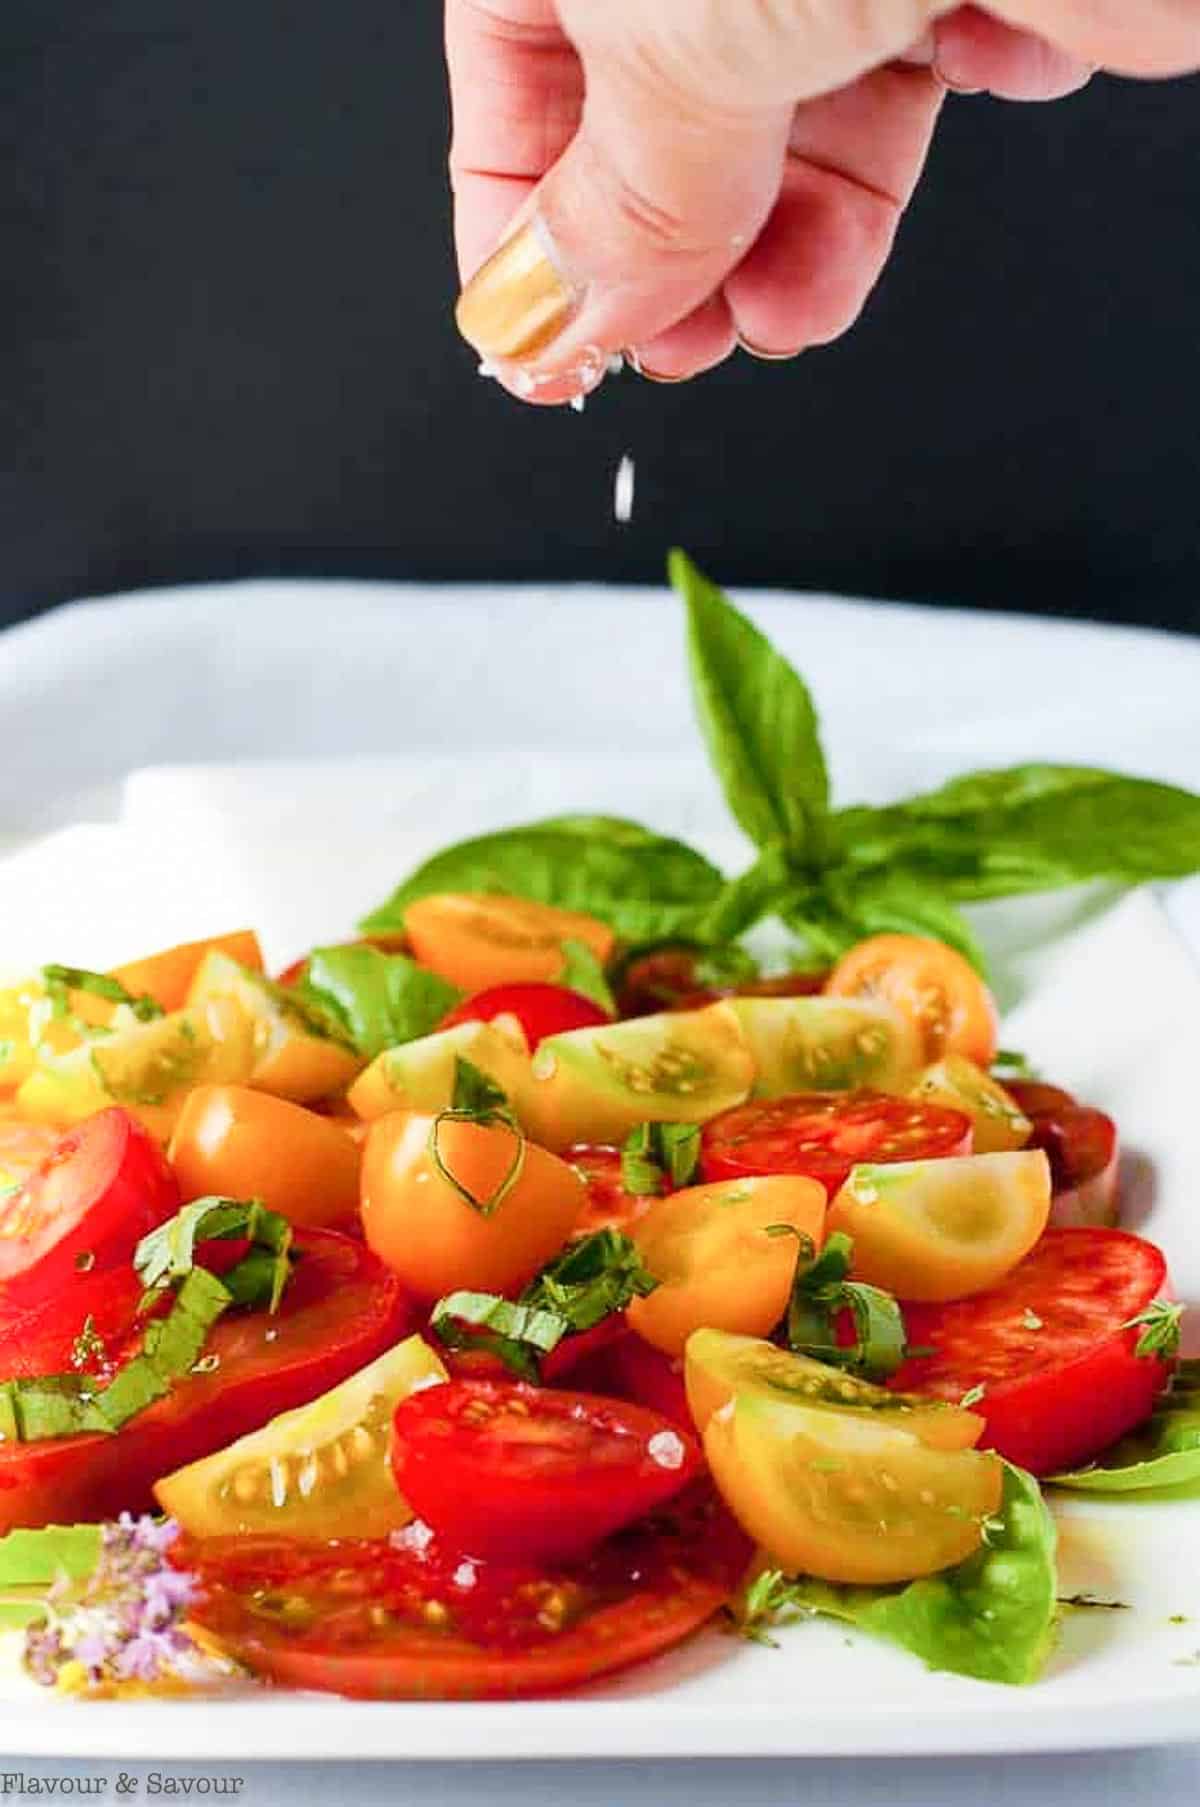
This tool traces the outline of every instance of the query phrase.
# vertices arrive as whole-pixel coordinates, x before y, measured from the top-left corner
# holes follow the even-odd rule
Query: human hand
[[[1095,65],[1133,74],[1170,74],[1200,64],[1200,0],[1000,0],[987,12],[941,0],[619,0],[447,0],[447,46],[455,124],[452,169],[460,266],[467,285],[457,311],[460,328],[514,394],[539,402],[561,402],[596,386],[613,351],[630,350],[645,374],[678,381],[722,361],[738,342],[764,356],[787,356],[840,335],[854,320],[886,261],[901,214],[919,178],[946,88],[988,91],[1012,99],[1051,99],[1083,85]]]

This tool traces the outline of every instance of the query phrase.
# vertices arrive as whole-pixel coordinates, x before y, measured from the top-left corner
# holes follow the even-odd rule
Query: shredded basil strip
[[[103,1385],[86,1372],[12,1379],[0,1384],[0,1436],[12,1442],[32,1442],[86,1433],[113,1433],[169,1392],[176,1381],[192,1372],[214,1324],[228,1308],[239,1305],[278,1307],[289,1272],[290,1224],[255,1201],[205,1198],[190,1204],[140,1242],[133,1262],[146,1287],[140,1310],[152,1309],[172,1286],[178,1288],[168,1313],[146,1325],[141,1351]],[[248,1239],[253,1246],[221,1279],[194,1262],[197,1240]],[[88,1320],[80,1337],[96,1334]]]
[[[431,1126],[427,1144],[429,1157],[436,1171],[469,1207],[485,1218],[493,1216],[519,1181],[525,1166],[527,1139],[514,1114],[504,1091],[479,1067],[460,1056],[456,1058],[451,1106],[436,1116]],[[440,1132],[445,1123],[474,1123],[482,1127],[498,1126],[507,1129],[514,1137],[514,1154],[509,1168],[494,1191],[488,1197],[478,1197],[460,1181],[444,1158],[440,1146]]]
[[[538,1380],[541,1359],[553,1351],[565,1337],[591,1329],[608,1317],[623,1310],[633,1297],[648,1296],[658,1283],[643,1267],[634,1243],[621,1233],[607,1228],[581,1239],[536,1276],[515,1302],[494,1295],[458,1291],[440,1300],[432,1313],[431,1326],[446,1347],[484,1349],[496,1355],[521,1378]]]
[[[671,1187],[687,1186],[698,1168],[700,1149],[700,1125],[684,1123],[643,1122],[631,1131],[623,1147],[621,1166],[622,1186],[626,1192],[635,1196],[658,1194]]]
[[[54,963],[42,966],[41,975],[56,1018],[70,1016],[69,993],[75,990],[115,1004],[129,1006],[138,1022],[146,1022],[162,1017],[165,1013],[163,1007],[149,994],[134,995],[112,975]]]
[[[188,1276],[195,1269],[195,1246],[198,1241],[244,1239],[253,1245],[245,1261],[254,1262],[254,1271],[269,1274],[269,1287],[264,1289],[269,1311],[277,1310],[287,1280],[292,1229],[285,1218],[267,1210],[260,1201],[207,1196],[192,1202],[141,1240],[134,1254],[134,1267],[152,1295]],[[262,1254],[270,1258],[266,1267],[261,1260]],[[233,1275],[226,1275],[227,1289]],[[236,1283],[244,1289],[245,1279]]]
[[[787,1316],[787,1340],[793,1351],[871,1379],[885,1379],[903,1363],[907,1352],[903,1315],[895,1299],[881,1289],[849,1279],[853,1242],[845,1233],[835,1231],[815,1260],[802,1251]],[[837,1334],[838,1315],[847,1310],[853,1315],[856,1339],[848,1346],[839,1345]]]

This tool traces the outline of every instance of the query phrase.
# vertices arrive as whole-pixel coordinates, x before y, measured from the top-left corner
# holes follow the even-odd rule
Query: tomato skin
[[[306,1231],[295,1239],[299,1257],[278,1313],[232,1311],[211,1332],[204,1352],[219,1357],[212,1372],[192,1373],[112,1436],[91,1434],[24,1444],[0,1443],[0,1529],[111,1518],[123,1510],[154,1512],[153,1482],[229,1443],[292,1407],[307,1403],[354,1373],[415,1328],[413,1308],[397,1282],[362,1244],[333,1232]],[[133,1352],[141,1286],[131,1267],[72,1277],[60,1294],[23,1318],[0,1342],[0,1377],[61,1372],[70,1367],[70,1350],[88,1315],[112,1353]],[[225,1244],[228,1259],[238,1245]]]
[[[98,1272],[130,1259],[140,1238],[175,1213],[181,1201],[177,1184],[156,1142],[129,1114],[116,1107],[99,1112],[65,1132],[15,1193],[0,1204],[0,1309],[20,1309],[53,1295],[75,1276],[77,1261]]]
[[[668,1356],[632,1332],[612,1348],[608,1359],[612,1386],[616,1396],[628,1398],[655,1411],[676,1425],[693,1431],[694,1423],[688,1404],[682,1359]]]
[[[610,1014],[585,996],[564,986],[547,983],[517,983],[492,987],[467,998],[448,1013],[439,1024],[440,1030],[471,1021],[489,1022],[499,1015],[513,1015],[520,1024],[531,1052],[548,1036],[582,1028],[598,1027],[612,1021]]]
[[[211,1085],[194,1088],[187,1097],[173,1133],[168,1156],[184,1197],[190,1199],[210,1194],[238,1198],[256,1197],[297,1227],[357,1228],[361,1148],[338,1123],[302,1106],[244,1086]]]
[[[963,956],[936,939],[888,932],[870,937],[847,951],[836,964],[824,988],[832,995],[868,997],[887,1002],[908,1017],[922,1039],[926,1064],[937,1060],[946,1052],[964,1055],[986,1070],[996,1055],[998,1020],[995,1004],[986,986]]]
[[[563,970],[563,942],[581,940],[603,965],[610,957],[615,940],[612,930],[593,916],[526,899],[491,893],[447,893],[422,896],[405,906],[405,930],[417,961],[469,994],[499,986],[525,982],[553,983]]]
[[[252,1672],[281,1684],[366,1699],[495,1699],[554,1694],[657,1655],[691,1635],[727,1601],[749,1561],[752,1547],[706,1485],[675,1501],[662,1521],[644,1520],[579,1561],[549,1569],[476,1565],[413,1539],[404,1547],[343,1541],[306,1554],[290,1539],[179,1540],[170,1559],[200,1576],[203,1592],[190,1616]],[[310,1607],[284,1624],[272,1607],[281,1598]],[[556,1630],[552,1608],[563,1598],[575,1607]]]
[[[985,1391],[971,1409],[987,1422],[982,1443],[1038,1476],[1085,1464],[1146,1419],[1170,1377],[1170,1364],[1134,1353],[1140,1332],[1128,1322],[1170,1290],[1165,1260],[1155,1245],[1121,1231],[1097,1228],[1049,1229],[1028,1256],[993,1291],[943,1305],[911,1305],[904,1310],[909,1344],[936,1350],[934,1355],[912,1358],[887,1382],[889,1387],[957,1401],[979,1384]]]
[[[580,1236],[608,1228],[627,1233],[654,1203],[657,1194],[640,1195],[627,1193],[622,1182],[622,1150],[610,1145],[578,1143],[567,1148],[562,1157],[582,1179],[587,1192],[587,1202],[575,1233]]]
[[[709,1120],[702,1133],[700,1170],[704,1181],[714,1182],[774,1174],[802,1174],[819,1181],[832,1199],[857,1163],[932,1159],[971,1152],[972,1125],[964,1113],[868,1090],[850,1093],[805,1093],[748,1102]]]
[[[430,1303],[458,1289],[514,1294],[560,1249],[574,1230],[586,1202],[583,1183],[571,1167],[533,1142],[525,1142],[520,1177],[488,1216],[464,1200],[434,1162],[431,1146],[435,1118],[400,1111],[373,1120],[363,1156],[361,1199],[363,1230],[369,1246],[399,1275],[412,1295]],[[450,1120],[437,1124],[437,1152],[442,1165],[479,1200],[491,1198],[511,1171],[519,1145],[514,1132],[502,1125]]]
[[[702,1458],[694,1439],[644,1408],[588,1394],[535,1388],[524,1384],[458,1380],[414,1394],[399,1405],[393,1419],[391,1460],[398,1491],[444,1542],[474,1557],[527,1561],[562,1560],[582,1554],[625,1525],[663,1505],[702,1472]]]
[[[616,984],[618,1004],[622,1018],[668,1011],[698,1009],[721,999],[739,996],[778,997],[808,996],[820,993],[828,975],[823,972],[797,972],[764,979],[751,978],[728,984],[702,984],[697,970],[705,958],[705,949],[681,945],[661,947],[625,961]]]

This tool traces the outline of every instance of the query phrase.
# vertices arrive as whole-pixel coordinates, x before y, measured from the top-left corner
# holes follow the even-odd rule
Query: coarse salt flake
[[[676,1470],[682,1467],[685,1457],[685,1447],[679,1436],[673,1432],[664,1430],[651,1437],[647,1446],[648,1452],[654,1462],[665,1469]]]
[[[621,458],[616,475],[614,491],[614,512],[616,520],[623,525],[631,522],[634,506],[636,474],[634,460],[627,454]]]

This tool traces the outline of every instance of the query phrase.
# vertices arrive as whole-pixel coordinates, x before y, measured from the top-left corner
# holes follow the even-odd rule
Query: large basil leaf
[[[959,899],[979,899],[1049,889],[1099,879],[1128,883],[1185,876],[1200,868],[1200,797],[1176,787],[1090,768],[1036,764],[964,775],[935,791],[884,809],[855,808],[837,813],[832,825],[843,859],[854,866],[885,866],[899,860],[917,882]]]
[[[978,1553],[948,1571],[898,1587],[843,1586],[801,1578],[788,1586],[789,1597],[802,1608],[838,1617],[914,1652],[931,1668],[998,1682],[1021,1684],[1037,1678],[1050,1643],[1055,1619],[1057,1588],[1054,1526],[1035,1479],[1005,1463],[1005,1490],[1000,1513],[987,1526],[987,1543]]]
[[[848,945],[878,933],[902,933],[934,938],[960,951],[980,972],[984,970],[984,955],[965,917],[941,892],[899,866],[864,873],[841,867],[826,873],[822,887],[827,900],[848,925]]]
[[[298,994],[336,1017],[359,1054],[371,1060],[383,1050],[429,1034],[463,995],[458,989],[401,954],[389,955],[372,947],[346,946],[318,949],[311,955]]]
[[[730,808],[743,829],[760,848],[782,845],[793,858],[808,864],[823,857],[825,819],[829,801],[829,784],[813,701],[803,680],[761,632],[678,550],[670,555],[670,577],[687,608],[689,657],[694,699],[703,735]]]
[[[1051,1484],[1076,1491],[1106,1494],[1125,1494],[1164,1488],[1195,1488],[1200,1481],[1200,1362],[1183,1362],[1170,1390],[1147,1423],[1106,1453],[1095,1466],[1050,1477]]]
[[[594,914],[627,939],[650,939],[687,932],[722,891],[724,876],[696,850],[619,817],[569,816],[497,832],[454,845],[429,859],[359,926],[368,934],[402,929],[405,908],[419,897],[441,892],[494,892],[510,894]]]

